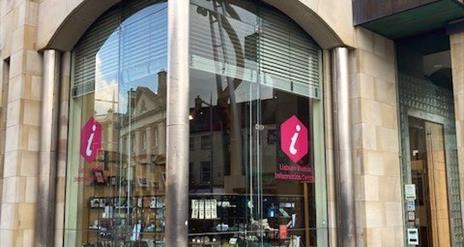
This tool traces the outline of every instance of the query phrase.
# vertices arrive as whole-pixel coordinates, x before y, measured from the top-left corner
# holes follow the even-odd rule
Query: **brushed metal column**
[[[56,176],[57,160],[57,149],[59,124],[58,120],[59,110],[59,86],[60,52],[53,50],[45,50],[43,53],[43,70],[42,95],[40,141],[40,155],[39,178],[37,203],[38,209],[36,225],[36,242],[35,246],[41,246],[48,247],[54,245],[55,207]]]
[[[166,152],[167,158],[166,170],[167,175],[166,200],[166,217],[165,238],[167,247],[188,247],[188,214],[189,210],[188,195],[188,178],[189,168],[188,164],[189,146],[189,106],[188,102],[189,98],[189,14],[190,0],[168,0],[168,68],[167,91],[167,148]]]
[[[346,247],[356,247],[355,211],[353,173],[353,163],[352,150],[351,129],[350,106],[349,67],[348,48],[344,47],[337,47],[332,50],[332,82],[333,118],[334,128],[333,132],[334,136],[334,152],[336,187],[337,191],[336,195],[337,211],[337,225],[338,245]]]

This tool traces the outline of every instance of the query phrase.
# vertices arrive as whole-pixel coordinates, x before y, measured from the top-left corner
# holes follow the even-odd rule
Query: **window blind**
[[[198,70],[271,86],[278,89],[313,98],[320,98],[321,66],[321,49],[311,37],[288,17],[270,7],[264,6],[258,8],[256,21],[254,25],[220,13],[221,9],[220,4],[214,11],[212,6],[192,5],[191,9],[190,40],[191,68]]]
[[[167,47],[167,4],[152,4],[160,1],[147,0],[139,1],[135,4],[118,5],[97,20],[89,29],[73,49],[73,82],[72,95],[76,97],[92,92],[105,84],[99,85],[98,81],[113,82],[124,84],[129,84],[141,78],[158,73],[160,68],[165,67]]]
[[[260,10],[261,23],[258,50],[260,73],[262,79],[262,83],[271,85],[279,89],[314,98],[319,98],[320,94],[320,78],[321,70],[320,66],[321,54],[321,50],[312,38],[303,30],[285,15],[271,9],[265,8]]]
[[[105,43],[105,42],[118,28],[120,21],[120,12],[118,8],[114,8],[95,22],[76,45],[73,51],[74,58],[73,61],[74,65],[73,78],[73,85],[72,92],[73,96],[78,96],[94,91],[95,80],[96,54]],[[104,66],[108,68],[115,67],[114,62],[110,64],[104,64]],[[118,57],[117,51],[111,51],[113,53],[108,55]],[[109,50],[105,52],[111,52]]]
[[[255,51],[256,42],[245,42],[254,36],[256,31],[256,27],[233,18],[227,17],[221,14],[197,5],[191,5],[190,28],[190,46],[191,68],[207,72],[221,75],[233,78],[237,78],[248,81],[256,81],[257,64],[253,57],[248,55]]]

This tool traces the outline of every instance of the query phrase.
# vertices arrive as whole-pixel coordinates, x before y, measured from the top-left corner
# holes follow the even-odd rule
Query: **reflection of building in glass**
[[[165,156],[165,129],[166,121],[165,117],[166,111],[166,71],[158,72],[158,77],[159,87],[157,92],[153,92],[150,88],[141,86],[133,90],[127,92],[129,98],[128,109],[121,123],[120,138],[127,140],[124,145],[135,153],[135,160],[140,163],[157,163],[164,162]],[[135,134],[135,140],[128,141],[133,138],[129,134]],[[122,152],[127,154],[129,149],[123,149]]]
[[[113,113],[116,101],[104,101],[100,99],[95,99],[95,105],[100,104],[102,109],[110,105],[106,114],[97,114],[96,119],[103,126],[102,147],[96,160],[92,165],[92,169],[83,168],[93,179],[83,181],[83,215],[86,215],[81,222],[81,235],[82,243],[94,243],[117,244],[131,239],[135,241],[149,236],[162,244],[164,227],[164,209],[166,146],[166,71],[161,71],[156,76],[148,76],[143,79],[136,88],[128,91],[124,94],[128,98],[122,100],[127,108],[121,113]],[[134,237],[132,231],[140,225],[141,233]],[[143,85],[150,85],[150,80],[152,84],[157,84],[155,91]],[[96,171],[100,180],[94,179]]]
[[[122,146],[121,153],[124,157],[128,157],[125,163],[130,167],[128,177],[129,180],[135,180],[135,187],[140,189],[139,193],[135,193],[135,195],[144,194],[142,188],[151,187],[155,188],[154,193],[162,193],[164,189],[163,177],[165,168],[166,152],[165,148],[166,144],[166,71],[158,72],[158,80],[159,86],[157,92],[153,92],[151,89],[142,86],[127,92],[129,99],[127,112],[121,122],[119,136],[122,141]]]
[[[254,125],[250,127],[246,122],[250,120],[247,115],[250,111],[255,112],[257,108],[249,108],[251,103],[245,102],[236,103],[242,114],[237,117],[240,126],[241,152],[245,154],[249,152],[249,148],[255,146],[259,143],[260,149],[260,154],[244,155],[240,158],[232,159],[230,150],[234,144],[230,142],[231,134],[230,128],[231,122],[228,115],[227,104],[226,108],[204,102],[200,103],[200,96],[195,97],[195,107],[190,109],[190,166],[191,192],[210,191],[217,193],[235,193],[245,191],[247,184],[246,177],[250,175],[246,169],[258,161],[263,165],[258,170],[262,178],[264,192],[269,193],[285,192],[290,187],[294,193],[299,190],[292,187],[292,183],[280,183],[275,180],[274,176],[280,164],[288,164],[288,158],[280,151],[280,124],[293,114],[298,114],[304,118],[305,123],[309,129],[309,118],[308,102],[304,97],[296,96],[282,90],[273,90],[271,96],[265,97],[259,102],[262,111],[261,120],[263,124],[259,126]],[[311,159],[307,158],[298,163],[312,169],[313,164]],[[251,105],[259,103],[257,101],[252,101]]]

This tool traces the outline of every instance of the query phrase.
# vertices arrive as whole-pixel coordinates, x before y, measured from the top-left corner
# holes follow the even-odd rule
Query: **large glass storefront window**
[[[159,1],[145,0],[147,1],[127,1],[114,7],[96,21],[75,47],[73,54],[73,78],[70,119],[69,148],[69,159],[67,173],[65,231],[65,246],[85,247],[118,246],[164,246],[164,209],[166,137],[166,90],[167,4]]]
[[[192,1],[191,16],[190,126],[190,204],[189,237],[190,246],[313,246],[317,245],[315,179],[314,166],[316,153],[314,147],[315,133],[321,121],[314,121],[314,105],[320,99],[320,70],[321,50],[307,34],[287,17],[271,7],[257,4],[251,1]]]
[[[321,79],[321,49],[298,25],[277,10],[254,1],[192,0],[190,8],[190,91],[189,196],[189,246],[323,246],[326,228],[325,187]],[[166,131],[166,106],[167,4],[160,0],[123,1],[100,17],[81,39],[73,51],[73,71],[66,197],[65,246],[100,246],[164,246],[165,203]]]

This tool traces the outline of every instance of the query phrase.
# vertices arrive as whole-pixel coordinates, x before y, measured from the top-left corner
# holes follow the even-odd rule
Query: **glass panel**
[[[415,210],[412,205],[409,211],[413,212],[415,217],[411,217],[408,221],[418,222],[417,226],[419,233],[420,244],[425,247],[431,246],[432,241],[430,219],[429,195],[428,197],[429,190],[427,158],[426,131],[424,121],[409,117],[409,132],[411,160],[411,172],[412,184],[414,184],[416,189],[416,200],[410,204],[415,204]]]
[[[74,63],[74,85],[92,85],[92,90],[73,90],[70,116],[70,141],[67,177],[65,246],[164,246],[164,210],[166,135],[166,66],[167,32],[167,4],[156,1],[139,1],[132,5],[119,5],[100,18],[89,30],[77,45],[74,54],[74,61],[84,59],[93,63]],[[116,27],[105,35],[96,31],[103,29],[99,26],[109,22]]]
[[[252,110],[253,104],[252,100],[256,100],[256,77],[257,65],[253,47],[256,43],[255,32],[255,26],[241,21],[232,9],[217,1],[204,2],[200,5],[191,5],[191,39],[190,110],[190,199],[191,207],[189,225],[189,236],[190,246],[242,245],[247,242],[259,243],[261,236],[255,233],[259,230],[256,223],[260,218],[257,187],[255,186],[257,173],[255,157],[250,156],[251,150],[256,148],[252,139],[256,112]],[[235,19],[219,13],[230,13]]]
[[[309,83],[309,78],[300,78],[296,81],[295,73],[280,74],[272,70],[273,75],[280,75],[289,86],[282,88],[271,82],[271,75],[264,77],[264,66],[286,60],[287,71],[292,62],[308,69],[306,75],[313,69],[319,73],[319,63],[314,69],[309,58],[311,54],[290,49],[288,41],[275,44],[274,51],[281,57],[277,60],[270,56],[260,57],[264,54],[261,29],[261,12],[277,11],[267,6],[261,6],[249,1],[193,1],[191,7],[190,50],[191,54],[190,87],[190,196],[189,246],[316,246],[316,222],[312,143],[310,139],[313,128],[311,91],[307,86],[298,88],[297,83]],[[285,26],[288,33],[293,26],[291,36],[300,37],[299,28],[286,17],[273,22]],[[304,45],[312,44],[310,38],[303,34]],[[321,53],[318,48],[315,53],[317,62]],[[307,60],[301,63],[297,55]],[[292,42],[300,44],[295,37]]]
[[[420,119],[409,117],[409,129],[411,164],[411,170],[412,182],[415,186],[416,192],[416,199],[408,199],[408,222],[419,229],[419,246],[451,246],[451,241],[448,202],[446,163],[444,141],[444,133],[442,125],[424,121]]]
[[[313,125],[312,116],[313,102],[310,98],[267,86],[261,86],[258,112],[260,125],[259,138],[259,181],[260,185],[263,219],[267,219],[268,228],[278,230],[274,236],[267,235],[263,241],[271,246],[316,246],[316,214],[314,176],[314,157],[312,139]]]

